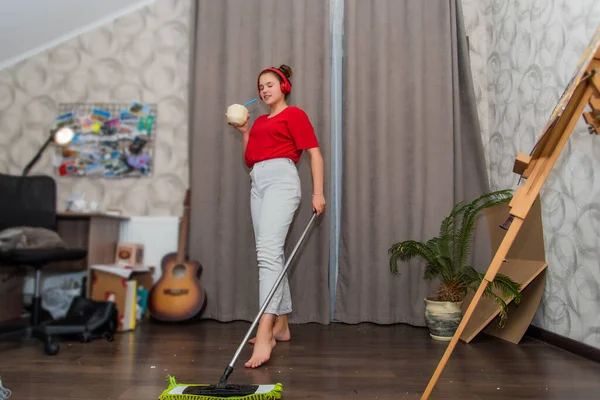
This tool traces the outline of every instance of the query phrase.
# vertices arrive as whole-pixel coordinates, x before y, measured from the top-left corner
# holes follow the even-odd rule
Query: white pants
[[[251,192],[251,210],[256,246],[257,258],[259,270],[259,301],[262,306],[280,274],[283,270],[285,262],[284,246],[292,220],[301,200],[301,189],[300,180],[296,166],[292,160],[285,158],[279,158],[256,163],[250,173],[252,179]],[[288,279],[286,274],[264,313],[279,315],[289,314],[292,310],[292,304]]]

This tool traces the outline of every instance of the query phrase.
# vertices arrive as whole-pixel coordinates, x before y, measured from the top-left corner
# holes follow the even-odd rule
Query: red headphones
[[[274,72],[279,75],[282,79],[283,80],[280,84],[280,88],[281,92],[285,95],[291,92],[292,86],[292,85],[284,74],[279,70],[275,68],[265,68],[259,75],[259,79],[263,72],[269,71]],[[258,89],[259,95],[260,98],[260,89]],[[257,88],[258,86],[258,81],[257,83]]]

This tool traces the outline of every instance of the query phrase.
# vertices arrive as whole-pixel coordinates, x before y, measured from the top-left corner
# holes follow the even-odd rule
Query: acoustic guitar
[[[152,288],[149,294],[148,305],[151,316],[160,321],[172,322],[189,320],[198,316],[204,310],[206,303],[206,293],[200,284],[199,280],[202,270],[202,266],[198,261],[186,259],[186,241],[189,222],[190,202],[190,192],[188,188],[184,201],[184,211],[180,226],[178,248],[177,252],[167,254],[162,258],[161,265],[162,274],[159,280]]]

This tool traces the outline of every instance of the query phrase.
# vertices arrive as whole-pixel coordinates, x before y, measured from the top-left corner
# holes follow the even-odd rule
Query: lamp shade
[[[73,139],[74,135],[74,133],[72,129],[68,127],[63,127],[54,133],[54,141],[59,145],[64,145],[68,143]]]
[[[41,155],[48,145],[53,141],[57,144],[62,146],[68,144],[72,140],[74,136],[74,132],[71,128],[67,127],[63,127],[56,131],[51,131],[51,133],[31,161],[27,164],[22,173],[23,176],[26,176],[34,165],[39,159]]]

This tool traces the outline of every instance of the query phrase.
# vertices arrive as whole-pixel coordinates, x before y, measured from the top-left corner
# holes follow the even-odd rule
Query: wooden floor
[[[76,399],[129,400],[156,399],[166,387],[165,377],[170,374],[183,383],[216,383],[233,355],[249,324],[241,322],[229,323],[204,321],[196,326],[167,326],[156,324],[141,325],[135,332],[118,335],[113,343],[101,340],[85,344],[77,342],[63,343],[59,354],[53,357],[45,356],[38,342],[4,345],[0,351],[0,376],[5,387],[13,392],[11,399]],[[329,326],[310,324],[292,327],[292,342],[277,345],[268,366],[252,371],[243,366],[251,351],[251,345],[246,346],[229,381],[233,383],[284,383],[284,399],[419,399],[447,344],[430,339],[426,330],[403,325],[390,326],[333,324]],[[460,341],[430,399],[598,399],[600,391],[600,365],[526,337],[519,346],[484,336],[467,345]]]

